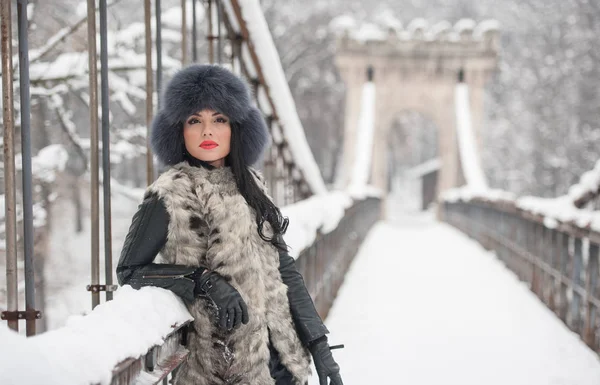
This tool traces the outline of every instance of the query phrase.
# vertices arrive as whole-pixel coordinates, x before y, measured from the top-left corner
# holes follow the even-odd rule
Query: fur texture
[[[151,141],[154,152],[162,163],[166,165],[174,165],[183,161],[184,140],[183,135],[183,122],[193,113],[206,109],[211,109],[224,114],[229,117],[233,129],[238,130],[243,150],[243,158],[246,164],[250,166],[259,160],[268,142],[269,136],[266,123],[259,110],[251,104],[251,94],[249,88],[243,80],[226,69],[216,65],[191,65],[178,72],[169,82],[162,96],[162,107],[153,120]]]
[[[189,339],[190,356],[177,375],[177,385],[274,385],[268,366],[270,355],[268,347],[269,339],[280,355],[281,361],[292,374],[297,385],[306,385],[309,373],[310,355],[300,341],[291,316],[286,287],[279,272],[278,252],[273,245],[262,240],[258,233],[253,211],[239,193],[231,170],[227,167],[210,170],[191,166],[184,161],[162,174],[149,190],[157,193],[163,199],[170,216],[167,242],[161,252],[162,262],[196,266],[203,265],[225,277],[240,293],[247,304],[250,319],[248,325],[242,325],[230,333],[223,333],[214,324],[214,310],[206,299],[198,299],[188,307],[194,319],[194,327]],[[272,230],[267,223],[264,228],[265,235],[272,236]],[[259,179],[259,174],[252,170],[254,175]]]

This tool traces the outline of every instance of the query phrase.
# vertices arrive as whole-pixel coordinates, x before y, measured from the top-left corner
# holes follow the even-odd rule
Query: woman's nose
[[[203,129],[202,136],[206,137],[207,136],[212,136],[212,129],[209,124]]]

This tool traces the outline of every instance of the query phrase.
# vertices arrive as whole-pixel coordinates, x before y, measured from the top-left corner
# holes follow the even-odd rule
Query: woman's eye
[[[188,122],[188,124],[192,125],[195,124],[199,123],[199,120],[196,118],[191,118]]]
[[[215,120],[219,123],[227,123],[227,120],[226,119],[222,117],[219,117]]]

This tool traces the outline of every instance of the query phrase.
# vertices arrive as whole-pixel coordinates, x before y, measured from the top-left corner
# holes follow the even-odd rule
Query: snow
[[[289,217],[289,226],[284,238],[286,242],[290,247],[290,255],[296,259],[302,251],[314,243],[318,230],[323,234],[331,232],[336,228],[339,222],[344,216],[346,209],[353,205],[353,199],[346,193],[339,191],[334,191],[320,195],[315,195],[309,198],[290,205],[286,206],[281,209],[283,215]]]
[[[223,4],[224,12],[228,15],[235,15],[232,5],[229,1],[225,1],[221,3]],[[240,26],[237,18],[235,17],[230,17],[229,20],[231,25],[234,30],[239,31],[240,31]]]
[[[500,27],[500,25],[499,21],[493,19],[490,19],[480,22],[474,30],[473,35],[476,38],[482,38],[486,33],[491,32],[495,32],[499,31]]]
[[[88,56],[87,52],[65,52],[58,56],[57,58],[50,62],[42,62],[32,63],[30,67],[30,77],[32,81],[60,79],[72,76],[80,77],[86,75],[88,70]]]
[[[341,15],[333,18],[329,24],[329,29],[336,34],[340,35],[345,33],[349,31],[356,30],[357,24],[355,20],[352,16],[348,15]]]
[[[441,21],[431,27],[430,32],[433,37],[436,38],[440,37],[443,34],[447,33],[452,29],[452,25],[447,21]]]
[[[567,196],[560,197],[551,199],[535,197],[523,197],[517,200],[517,206],[532,213],[545,216],[546,217],[562,223],[572,223],[579,227],[584,228],[589,226],[596,231],[600,231],[600,211],[591,211],[580,209],[574,206],[573,201]]]
[[[65,327],[26,339],[7,331],[5,327],[0,327],[0,335],[11,340],[11,353],[6,349],[0,350],[0,384],[12,384],[109,384],[113,368],[120,362],[129,357],[137,357],[147,352],[150,347],[162,344],[164,339],[174,328],[192,319],[183,302],[170,291],[153,287],[147,287],[137,290],[125,285],[117,291],[114,300],[100,305],[87,316],[72,316]],[[14,355],[13,349],[19,353]]]
[[[35,4],[33,4],[29,3],[28,5],[27,3],[27,18],[30,23],[34,16]]]
[[[0,322],[0,340],[4,346],[9,348],[0,349],[0,378],[0,382],[7,385],[28,384],[36,384],[55,385],[68,384],[68,382],[63,382],[61,371],[47,355],[35,349],[33,345],[28,342],[25,336],[19,335],[8,328],[5,322]],[[35,370],[32,370],[31,363],[35,363]]]
[[[42,54],[50,50],[54,46],[61,40],[65,38],[71,31],[71,27],[64,27],[49,39],[46,42],[41,48],[35,49],[30,50],[29,56],[30,62],[34,62],[40,58]],[[28,14],[28,17],[31,18],[32,16]],[[34,4],[28,4],[29,6]]]
[[[402,30],[402,25],[401,21],[394,16],[390,11],[385,11],[376,16],[375,21],[380,25],[390,30],[397,31],[395,32]]]
[[[60,81],[69,78],[86,78],[82,85],[87,85],[87,77],[89,61],[87,52],[66,52],[59,55],[51,61],[45,62],[39,61],[31,64],[30,69],[30,77],[32,82],[38,82],[46,80]],[[139,53],[132,49],[124,47],[116,47],[114,55],[109,56],[108,60],[110,69],[123,69],[132,70],[145,68],[146,57],[144,53]],[[181,62],[167,55],[163,55],[163,69],[166,71],[181,67]],[[133,45],[136,37],[135,33],[129,34],[121,33],[113,40],[123,41]],[[170,30],[165,29],[163,32],[163,41],[167,39]],[[178,33],[173,37],[178,43],[181,37]],[[153,68],[156,68],[156,55],[153,55]],[[113,73],[110,80],[114,80],[115,76]],[[101,65],[98,61],[98,69]],[[139,28],[133,30],[138,32]],[[112,87],[111,82],[108,84]]]
[[[593,169],[584,173],[580,179],[579,183],[575,185],[570,188],[568,194],[570,198],[574,201],[580,199],[586,195],[592,193],[597,193],[600,188],[600,161],[597,161]]]
[[[474,20],[470,19],[461,19],[455,24],[454,29],[459,33],[469,32],[473,31],[476,26],[476,22]]]
[[[388,35],[386,31],[382,30],[378,25],[371,23],[363,23],[352,35],[353,39],[360,42],[375,41],[382,41],[386,40]]]
[[[355,147],[355,152],[356,156],[354,161],[349,188],[350,191],[360,189],[368,183],[371,170],[371,164],[373,148],[374,133],[376,98],[376,88],[374,82],[366,82],[363,86],[361,98],[361,109],[357,127]]]
[[[297,113],[294,100],[292,96],[274,43],[258,0],[240,0],[239,3],[241,8],[242,16],[246,23],[250,37],[259,60],[268,87],[286,138],[294,156],[294,160],[303,171],[309,185],[314,194],[324,193],[326,188],[318,167],[308,143],[300,120]],[[232,7],[224,7],[225,12],[230,12]],[[235,14],[228,13],[230,18],[235,18]]]
[[[56,173],[64,170],[69,157],[67,150],[61,144],[56,144],[43,147],[36,156],[32,158],[32,172],[35,177],[47,183],[50,183],[56,179]]]
[[[110,89],[114,92],[119,92],[128,95],[134,96],[143,101],[146,97],[146,90],[139,87],[134,86],[124,78],[118,75],[112,71],[108,72],[109,77],[109,81]]]
[[[418,31],[420,31],[424,33],[428,28],[429,24],[428,23],[425,19],[421,18],[416,18],[409,23],[407,27],[407,33],[408,31],[410,37],[413,38],[417,35]]]
[[[533,214],[543,216],[544,225],[550,228],[555,228],[561,223],[569,223],[585,230],[600,231],[600,211],[591,211],[577,208],[573,203],[572,198],[566,195],[555,198],[545,198],[526,196],[517,198],[514,194],[500,190],[487,190],[475,189],[464,187],[465,188],[452,189],[444,192],[441,196],[442,200],[453,203],[460,201],[468,202],[472,200],[479,200],[493,202],[503,202],[511,204],[518,208]]]
[[[600,187],[600,161],[597,161],[593,169],[583,174],[578,183],[570,188],[567,194],[554,198],[544,198],[529,196],[517,197],[513,194],[502,190],[483,189],[476,185],[447,190],[441,195],[441,199],[450,202],[464,201],[468,202],[474,199],[493,202],[504,201],[532,214],[543,216],[544,225],[549,228],[555,228],[561,223],[569,223],[585,230],[600,231],[600,211],[575,207],[575,202],[588,194],[597,194]],[[461,148],[461,160],[463,160]]]
[[[479,199],[492,202],[515,202],[517,198],[514,194],[503,190],[496,189],[476,190],[464,187],[447,190],[440,195],[442,199],[449,202],[455,202],[462,201],[467,202],[473,199]]]
[[[475,137],[475,133],[472,126],[468,87],[466,83],[460,83],[456,85],[455,94],[457,129],[458,140],[460,155],[460,159],[466,182],[469,187],[476,189],[486,189],[487,185],[482,167]]]
[[[600,359],[573,333],[510,271],[492,254],[454,228],[437,222],[425,215],[396,215],[393,221],[377,224],[368,235],[349,271],[326,321],[331,333],[329,337],[330,344],[345,344],[345,349],[332,351],[340,366],[344,385],[379,384],[444,385],[594,385],[600,383]],[[310,385],[318,385],[318,377],[312,376]]]
[[[487,33],[498,31],[501,26],[497,20],[490,19],[482,21],[478,25],[473,19],[461,19],[454,26],[449,22],[445,20],[439,22],[431,27],[424,18],[417,18],[413,20],[404,29],[402,24],[391,12],[383,12],[375,17],[375,23],[366,22],[360,23],[350,16],[346,15],[339,16],[335,18],[330,22],[329,27],[336,35],[340,36],[346,34],[356,41],[363,43],[371,41],[384,41],[391,35],[395,34],[405,40],[426,38],[428,40],[444,38],[451,41],[460,41],[460,34],[467,34],[471,33],[475,39],[482,39]]]

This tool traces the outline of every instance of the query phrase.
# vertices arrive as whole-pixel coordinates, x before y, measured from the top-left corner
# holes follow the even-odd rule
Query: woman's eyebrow
[[[195,112],[197,113],[193,113],[189,116],[191,117],[194,116],[199,117],[203,116],[201,114],[201,112]],[[219,112],[214,112],[212,116],[222,115],[224,116],[223,114]]]

